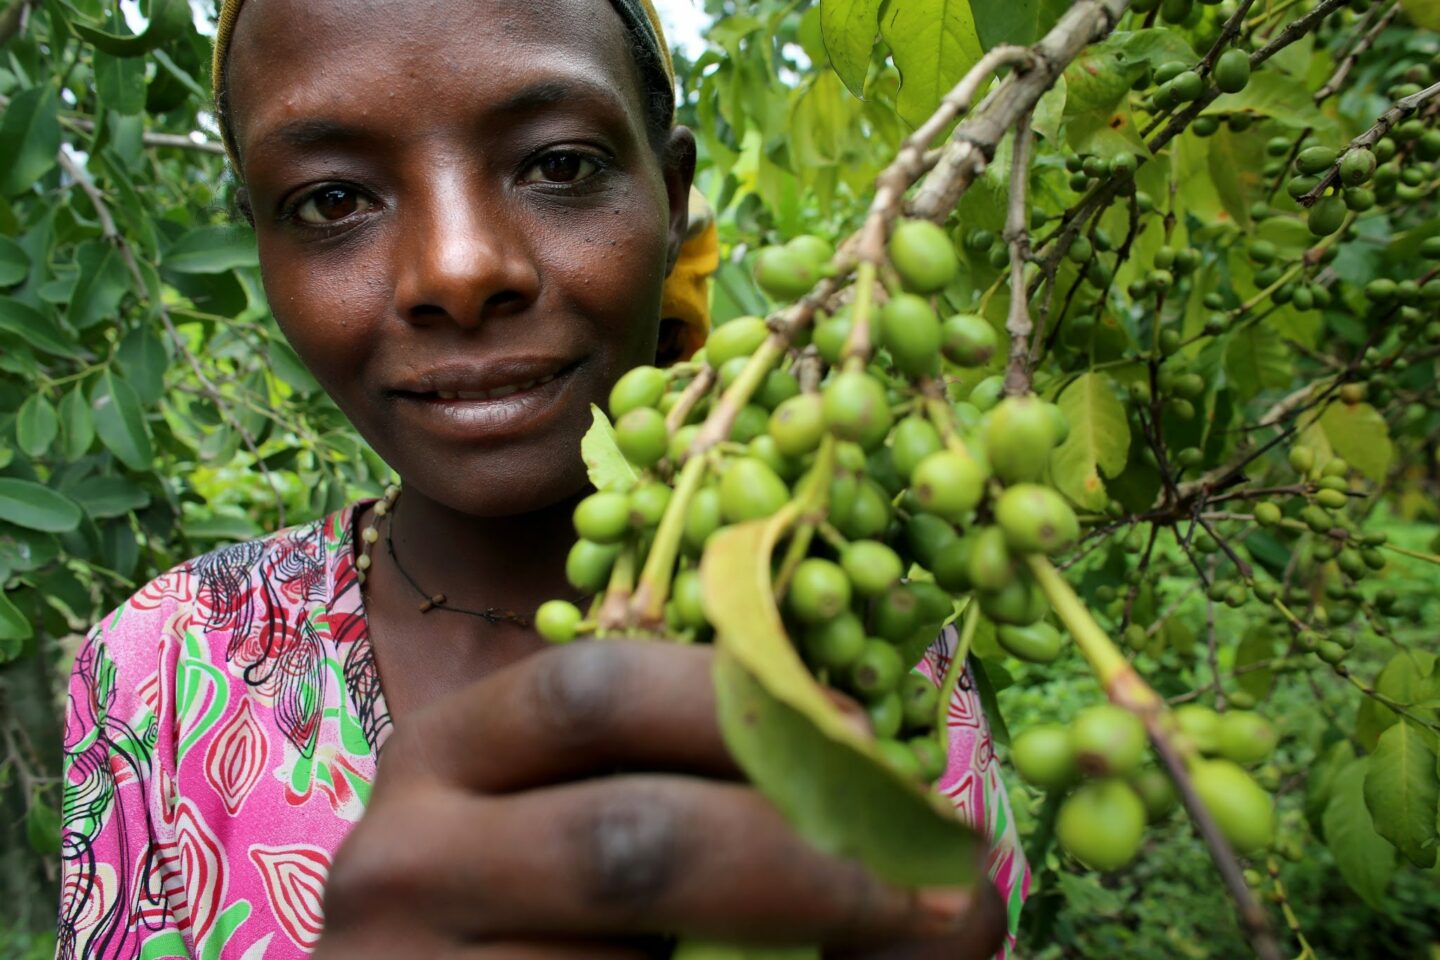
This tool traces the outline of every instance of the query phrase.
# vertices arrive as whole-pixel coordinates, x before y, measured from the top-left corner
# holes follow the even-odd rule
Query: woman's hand
[[[315,958],[511,958],[530,960],[650,956],[634,938],[669,933],[735,941],[824,943],[829,957],[989,957],[999,945],[1004,925],[999,898],[988,883],[972,891],[908,891],[880,882],[856,863],[823,856],[801,839],[758,792],[744,784],[716,728],[709,648],[603,640],[550,649],[506,668],[415,714],[385,745],[369,809],[337,853],[325,894],[325,930]]]

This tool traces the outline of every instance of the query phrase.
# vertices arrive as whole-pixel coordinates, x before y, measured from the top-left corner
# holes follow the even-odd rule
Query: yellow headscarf
[[[718,269],[718,236],[713,214],[703,195],[692,187],[690,198],[690,224],[676,264],[662,288],[661,319],[680,321],[679,358],[685,360],[704,344],[710,326],[708,278]],[[628,25],[642,17],[654,35],[663,69],[674,87],[674,68],[660,20],[651,0],[612,0],[613,5]],[[224,66],[235,25],[244,0],[223,0],[219,13],[212,66],[212,89],[218,101]],[[238,173],[239,167],[226,136],[226,147],[232,166]]]

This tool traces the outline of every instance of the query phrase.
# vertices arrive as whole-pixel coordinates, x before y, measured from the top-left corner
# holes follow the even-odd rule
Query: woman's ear
[[[670,132],[663,157],[664,167],[663,172],[669,206],[669,237],[666,268],[666,275],[673,269],[687,235],[689,220],[689,200],[696,164],[696,146],[693,134],[686,126],[676,126]]]

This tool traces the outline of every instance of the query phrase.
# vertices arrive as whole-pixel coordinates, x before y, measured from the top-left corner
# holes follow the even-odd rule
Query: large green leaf
[[[140,402],[133,388],[125,379],[107,368],[97,380],[91,395],[91,409],[96,430],[102,442],[125,466],[138,471],[149,470],[153,457],[153,449],[148,426],[145,421]]]
[[[979,40],[983,48],[988,49],[1000,44],[1030,45],[1041,37],[1072,5],[1066,0],[980,0],[971,4]]]
[[[17,414],[15,427],[17,443],[22,451],[32,458],[40,458],[50,447],[58,434],[59,424],[55,408],[43,394],[35,393],[26,399]]]
[[[581,455],[586,464],[590,482],[599,490],[627,492],[637,484],[638,476],[632,465],[626,460],[617,443],[614,430],[608,419],[598,406],[591,404],[593,423],[581,441]]]
[[[30,258],[24,248],[8,237],[0,236],[0,287],[12,286],[24,280],[30,270]]]
[[[81,523],[82,515],[79,506],[62,494],[36,482],[12,478],[0,478],[0,519],[27,529],[53,533],[64,533],[75,529]]]
[[[13,298],[0,297],[0,334],[11,334],[32,348],[61,357],[74,357],[77,353],[77,347],[71,343],[68,335],[48,317],[29,305]]]
[[[70,24],[79,35],[103,52],[120,57],[135,57],[140,56],[178,37],[190,25],[191,17],[188,0],[152,0],[149,10],[150,20],[145,30],[137,35],[114,32],[93,24],[71,5],[65,4],[71,16]]]
[[[857,858],[885,880],[904,885],[967,885],[976,881],[977,853],[984,840],[958,820],[950,803],[884,764],[871,741],[842,715],[803,663],[784,631],[771,584],[771,556],[788,519],[785,512],[766,520],[735,525],[716,534],[708,543],[700,568],[706,614],[717,629],[716,691],[720,724],[728,746],[749,779],[784,813],[798,832],[821,850],[836,856]]]
[[[1126,412],[1108,381],[1100,374],[1087,373],[1070,384],[1055,400],[1069,423],[1070,431],[1065,441],[1052,453],[1050,467],[1056,487],[1076,504],[1089,509],[1102,509],[1109,500],[1102,475],[1112,478],[1125,469],[1131,440]]]
[[[1393,456],[1393,449],[1387,422],[1376,409],[1367,403],[1350,404],[1333,402],[1321,415],[1319,425],[1329,442],[1333,452],[1374,482],[1379,483],[1385,479]]]
[[[1322,818],[1326,844],[1334,856],[1342,878],[1368,904],[1377,910],[1384,910],[1384,895],[1395,868],[1395,851],[1391,844],[1375,830],[1371,816],[1365,802],[1364,789],[1368,758],[1359,758],[1346,765],[1335,776],[1330,799]]]
[[[17,656],[21,649],[21,642],[33,636],[33,627],[29,621],[4,592],[0,592],[0,663],[6,662]]]
[[[1275,652],[1275,639],[1273,631],[1263,624],[1254,624],[1246,633],[1236,651],[1234,664],[1236,685],[1259,701],[1268,695],[1274,680],[1274,670],[1268,667],[1242,670],[1250,665],[1267,661],[1273,657]]]
[[[822,35],[830,63],[849,91],[858,98],[863,98],[864,86],[876,37],[879,29],[878,18],[881,0],[822,0],[820,11]]]
[[[113,56],[97,50],[94,56],[93,65],[97,90],[105,108],[123,115],[137,114],[144,110],[146,101],[145,59]]]
[[[151,498],[148,492],[130,479],[116,476],[92,476],[68,488],[66,492],[77,501],[91,518],[97,520],[119,517],[148,506]]]
[[[1265,389],[1284,387],[1291,382],[1292,368],[1289,354],[1277,332],[1258,324],[1253,324],[1236,331],[1227,338],[1225,349],[1225,367],[1230,384],[1243,399],[1248,399]]]
[[[1408,859],[1417,866],[1427,869],[1436,863],[1437,815],[1440,811],[1440,784],[1437,780],[1437,757],[1435,751],[1418,729],[1404,720],[1382,733],[1367,766],[1364,784],[1364,796],[1377,832],[1388,840]]]
[[[23,91],[13,97],[0,119],[0,194],[11,196],[32,188],[39,179],[56,165],[61,139],[58,113],[59,99],[55,87],[47,83]]]
[[[237,268],[258,266],[258,254],[253,233],[246,229],[227,226],[201,226],[182,236],[165,254],[161,265],[167,270],[185,274],[210,274],[221,273]]]
[[[881,17],[881,30],[902,80],[895,108],[903,118],[913,125],[919,125],[933,113],[943,97],[952,89],[983,54],[969,0],[906,0],[900,3],[891,3]]]
[[[1422,705],[1440,699],[1440,674],[1436,655],[1425,650],[1401,650],[1392,656],[1376,678],[1374,686],[1381,695],[1427,720],[1440,719],[1440,710]],[[1399,720],[1400,715],[1377,699],[1366,697],[1357,709],[1355,737],[1366,750],[1373,752],[1377,747],[1380,735]]]

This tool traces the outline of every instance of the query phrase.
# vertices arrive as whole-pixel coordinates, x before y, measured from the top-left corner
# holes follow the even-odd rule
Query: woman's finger
[[[406,782],[430,778],[480,793],[503,793],[625,769],[657,769],[724,777],[738,777],[738,770],[725,747],[716,725],[710,649],[655,642],[604,640],[547,650],[511,665],[457,694],[418,712],[387,741],[380,768],[382,778]]]
[[[406,902],[430,925],[462,938],[605,936],[671,933],[755,942],[814,942],[845,946],[966,933],[974,920],[979,891],[908,891],[879,882],[857,862],[822,855],[796,835],[770,803],[749,787],[684,777],[631,775],[603,778],[500,797],[434,792],[429,799],[407,804],[406,830],[380,821],[357,827],[382,832],[337,861],[330,882],[335,904],[327,900],[327,918],[343,926]]]

